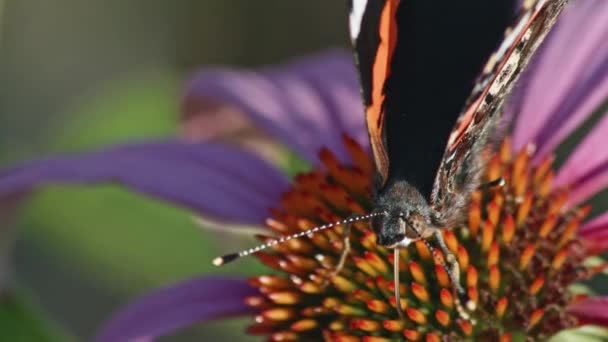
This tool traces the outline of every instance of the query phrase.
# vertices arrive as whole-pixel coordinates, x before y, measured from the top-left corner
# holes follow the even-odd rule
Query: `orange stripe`
[[[397,37],[396,11],[400,0],[387,0],[381,13],[379,24],[379,34],[380,40],[373,65],[372,74],[372,84],[371,103],[366,110],[367,123],[376,166],[383,179],[383,184],[386,180],[388,175],[388,155],[382,139],[382,131],[384,123],[382,107],[384,100],[384,84],[390,73],[390,63],[396,43]]]

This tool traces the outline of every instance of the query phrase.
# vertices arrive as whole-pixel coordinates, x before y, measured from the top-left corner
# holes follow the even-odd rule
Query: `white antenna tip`
[[[212,264],[216,266],[220,266],[224,264],[224,261],[222,257],[218,257],[214,259],[213,258]]]
[[[475,302],[471,300],[468,300],[466,304],[466,308],[471,312],[475,311],[477,306]]]

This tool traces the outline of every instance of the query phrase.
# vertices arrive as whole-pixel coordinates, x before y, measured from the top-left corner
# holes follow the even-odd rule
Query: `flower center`
[[[258,309],[254,324],[249,328],[249,333],[267,335],[274,341],[292,341],[296,340],[363,341],[420,340],[432,341],[469,339],[478,340],[509,341],[517,334],[534,339],[550,336],[560,330],[576,325],[576,320],[565,312],[565,307],[580,298],[567,291],[571,284],[590,275],[593,271],[581,266],[586,254],[583,245],[576,240],[577,228],[590,208],[565,208],[567,190],[552,190],[552,157],[533,167],[530,162],[531,149],[524,149],[513,156],[508,138],[488,162],[485,180],[505,179],[505,185],[477,191],[473,194],[467,220],[463,225],[444,230],[445,241],[458,260],[460,267],[460,282],[477,306],[470,321],[463,319],[456,308],[450,280],[444,268],[437,264],[425,244],[419,241],[400,253],[400,259],[395,261],[391,251],[377,245],[367,222],[355,222],[349,236],[350,252],[339,274],[333,275],[343,249],[342,227],[275,245],[272,252],[255,253],[262,263],[280,272],[251,278],[250,283],[260,289],[260,295],[248,298],[246,303]],[[321,150],[320,155],[324,168],[298,175],[267,223],[268,228],[278,235],[294,234],[320,225],[371,211],[370,188],[373,166],[366,152],[351,138],[345,136],[344,141],[353,163],[344,166],[329,150]],[[400,299],[395,300],[392,269],[394,261],[400,265]],[[398,301],[406,317],[402,320],[395,309]]]

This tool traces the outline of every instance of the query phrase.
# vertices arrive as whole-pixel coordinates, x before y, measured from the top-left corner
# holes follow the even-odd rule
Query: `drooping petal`
[[[591,254],[600,254],[608,250],[608,213],[605,213],[582,225],[579,230],[580,235],[584,240],[588,249]]]
[[[341,133],[347,133],[365,146],[367,143],[364,122],[363,108],[360,98],[359,87],[351,53],[336,51],[331,52],[301,59],[281,67],[272,69],[264,69],[256,72],[241,70],[223,70],[219,69],[203,71],[196,76],[187,89],[185,103],[191,97],[218,100],[234,106],[250,115],[256,125],[278,140],[283,142],[312,163],[318,163],[317,153],[321,147],[326,147],[338,155],[341,160],[346,161],[348,157],[341,139]]]
[[[170,287],[164,288],[135,300],[122,311],[117,314],[101,329],[95,341],[104,342],[112,342],[131,341],[152,338],[166,335],[179,329],[200,322],[234,315],[245,314],[252,310],[245,305],[244,297],[257,293],[257,290],[251,287],[246,280],[215,277],[204,277],[186,281]]]
[[[608,310],[605,309],[608,307],[608,297],[592,297],[584,300],[568,307],[568,312],[576,316],[579,320],[580,324],[592,324],[607,327],[608,325]]]
[[[71,156],[64,156],[35,161],[0,172],[0,196],[5,196],[51,183],[84,184],[106,182],[114,182],[151,196],[196,210],[201,214],[230,221],[259,224],[268,216],[268,208],[276,204],[281,194],[288,186],[287,178],[276,169],[249,153],[235,147],[219,144],[192,144],[171,141],[167,142],[150,142],[119,146],[89,153]]]
[[[233,106],[206,98],[189,96],[185,98],[182,104],[182,115],[178,134],[180,138],[192,142],[207,142],[212,141],[223,142],[238,146],[251,151],[276,165],[284,165],[287,157],[283,146],[265,132],[257,127],[248,115]]]
[[[608,135],[608,115],[605,115],[592,130],[587,135],[583,140],[574,150],[559,171],[554,183],[555,187],[566,186],[570,186],[571,190],[568,200],[570,204],[577,204],[587,199],[594,194],[600,191],[608,186],[608,149],[605,147]]]
[[[608,97],[608,2],[600,0],[576,1],[564,11],[555,27],[524,77],[526,84],[515,91],[512,100],[522,102],[508,106],[519,110],[514,132],[514,148],[520,148],[530,142],[534,142],[538,148],[536,157],[538,161],[548,153],[587,118]]]

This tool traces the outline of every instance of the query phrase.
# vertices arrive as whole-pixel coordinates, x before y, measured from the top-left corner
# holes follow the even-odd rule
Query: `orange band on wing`
[[[400,0],[387,0],[381,14],[379,24],[379,36],[380,40],[373,64],[372,79],[371,103],[366,109],[366,116],[371,145],[376,167],[382,178],[382,185],[386,182],[388,175],[388,167],[389,163],[387,149],[384,143],[383,135],[384,117],[383,105],[384,99],[384,85],[390,73],[391,60],[395,46],[397,37],[396,11]]]

